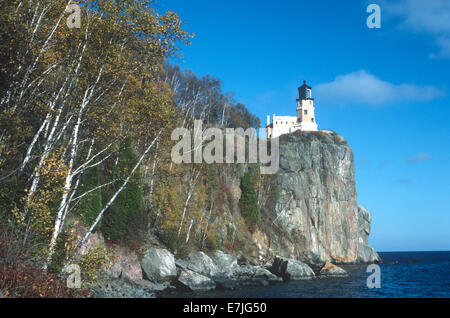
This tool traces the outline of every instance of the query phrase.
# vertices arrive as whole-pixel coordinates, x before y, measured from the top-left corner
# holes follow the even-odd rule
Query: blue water
[[[344,297],[357,298],[435,298],[450,297],[450,252],[388,252],[380,254],[385,263],[380,265],[381,271],[381,289],[369,289],[366,282],[370,273],[366,273],[367,266],[357,265],[340,266],[349,272],[350,278],[332,279],[319,279],[308,281],[297,281],[263,287],[248,287],[233,291],[223,291],[187,293],[176,297],[202,297],[239,298],[243,297],[256,298],[336,298]]]

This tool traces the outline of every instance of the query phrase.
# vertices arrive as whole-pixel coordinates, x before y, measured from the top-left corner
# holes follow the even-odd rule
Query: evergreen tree
[[[94,222],[103,207],[102,202],[102,196],[101,189],[97,189],[100,185],[99,166],[96,166],[86,171],[83,175],[79,193],[89,193],[81,199],[76,208],[76,214],[80,215],[83,219],[87,227],[90,227]],[[101,226],[97,226],[98,229]],[[92,191],[95,188],[96,190]]]
[[[246,221],[247,225],[252,226],[256,225],[258,222],[260,217],[260,213],[258,205],[258,198],[256,189],[254,172],[251,170],[246,173],[241,180],[241,187],[242,193],[240,201],[241,212]]]
[[[140,182],[141,175],[139,168],[135,173],[132,179],[119,195],[114,203],[111,207],[109,212],[105,214],[102,224],[102,231],[105,235],[107,239],[115,241],[122,241],[126,238],[127,234],[134,230],[130,228],[134,220],[139,217],[143,209],[143,194]],[[138,161],[136,154],[133,151],[129,137],[122,145],[120,149],[118,162],[114,169],[113,173],[117,181],[114,187],[117,188],[122,184],[121,180],[129,174]]]

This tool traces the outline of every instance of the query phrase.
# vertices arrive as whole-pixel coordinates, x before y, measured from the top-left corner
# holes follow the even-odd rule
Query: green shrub
[[[106,249],[103,244],[95,248],[89,249],[87,253],[80,258],[79,264],[82,275],[82,281],[85,286],[90,285],[96,285],[103,282],[101,278],[103,273],[108,267],[113,265],[114,261],[112,256],[112,252],[110,249]]]
[[[131,228],[133,221],[141,216],[143,209],[143,192],[140,183],[140,170],[137,168],[131,180],[118,196],[113,204],[104,216],[102,223],[102,231],[106,238],[113,241],[124,241],[129,233],[136,230]],[[133,151],[131,142],[128,138],[122,145],[120,150],[118,163],[114,168],[113,174],[117,181],[114,185],[114,192],[120,188],[123,183],[123,180],[127,178],[138,161],[137,157]]]
[[[254,171],[250,170],[249,172],[245,173],[241,180],[241,187],[242,193],[240,203],[241,212],[248,226],[253,226],[257,224],[260,217],[260,213],[258,205],[258,198],[256,188],[256,183],[255,181],[256,177]]]
[[[85,224],[88,228],[93,224],[98,215],[102,209],[102,194],[101,189],[93,190],[100,186],[99,166],[87,170],[83,175],[79,193],[82,194],[90,192],[82,198],[76,207],[75,213],[83,218]],[[101,224],[98,224],[96,229],[100,228]]]

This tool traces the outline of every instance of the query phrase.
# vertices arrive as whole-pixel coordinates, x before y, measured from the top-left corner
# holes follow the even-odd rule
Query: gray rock
[[[185,263],[188,269],[192,271],[207,277],[212,277],[220,275],[220,271],[212,259],[207,255],[200,251],[189,255],[189,260]]]
[[[189,268],[189,265],[187,261],[180,259],[175,259],[175,261],[176,267],[180,269],[181,270],[185,270]]]
[[[358,250],[357,263],[377,263],[381,261],[381,259],[374,249],[368,245],[368,241],[371,230],[371,216],[370,212],[361,206],[358,206],[357,221],[357,227],[359,236],[358,239]]]
[[[100,285],[91,287],[91,292],[98,298],[155,298],[156,296],[154,290],[146,286],[127,281],[117,278],[113,277],[109,277],[106,282]]]
[[[326,263],[322,268],[319,273],[319,278],[348,278],[349,276],[347,272],[343,269],[331,263]]]
[[[232,279],[236,281],[243,286],[266,286],[270,284],[281,282],[282,280],[278,277],[269,271],[259,266],[244,265],[238,267],[234,270],[232,275]]]
[[[381,262],[381,259],[378,254],[373,248],[365,244],[358,244],[358,263],[377,263]]]
[[[172,253],[164,249],[149,248],[146,252],[142,260],[141,265],[146,279],[156,283],[162,283],[169,282],[176,278],[177,274],[175,262],[175,259]]]
[[[203,290],[212,290],[216,288],[216,284],[214,281],[207,277],[189,270],[183,270],[178,278],[177,282],[180,287],[186,289],[194,291]]]
[[[378,258],[375,252],[368,249],[368,237],[370,233],[370,212],[358,206],[355,182],[354,156],[352,150],[343,138],[334,133],[314,132],[297,132],[292,134],[280,137],[280,168],[278,174],[277,181],[280,191],[280,195],[275,208],[277,226],[286,234],[282,236],[271,235],[271,242],[269,248],[275,253],[284,257],[312,261],[319,263],[352,263],[371,262]]]
[[[280,277],[285,281],[294,280],[304,280],[316,278],[315,277],[314,271],[306,264],[300,261],[296,260],[279,257],[275,257],[271,270],[271,272]]]
[[[234,269],[238,267],[238,265],[237,258],[231,255],[225,253],[221,251],[216,251],[213,256],[212,259],[216,265],[217,269],[221,276],[222,275],[227,276],[231,276],[233,272]]]

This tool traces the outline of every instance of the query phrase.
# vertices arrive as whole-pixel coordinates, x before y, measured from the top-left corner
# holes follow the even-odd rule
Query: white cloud
[[[334,81],[320,84],[314,88],[314,94],[323,102],[334,104],[341,104],[356,103],[374,106],[382,106],[391,104],[395,102],[428,101],[443,95],[443,92],[432,86],[421,86],[410,84],[402,84],[396,85],[382,80],[370,74],[364,70],[337,76]]]
[[[401,20],[400,26],[418,33],[425,33],[433,36],[439,49],[438,53],[429,54],[432,57],[450,58],[450,1],[446,0],[400,0],[395,2],[391,1],[385,1],[382,5],[382,9],[384,9],[388,17],[399,17]]]
[[[430,160],[432,159],[432,155],[427,153],[420,153],[406,159],[406,162],[409,163],[413,164],[414,163],[418,163]]]
[[[438,53],[434,53],[430,54],[430,57],[435,58],[450,58],[450,37],[446,38],[439,38],[437,41],[440,47],[440,51]]]

